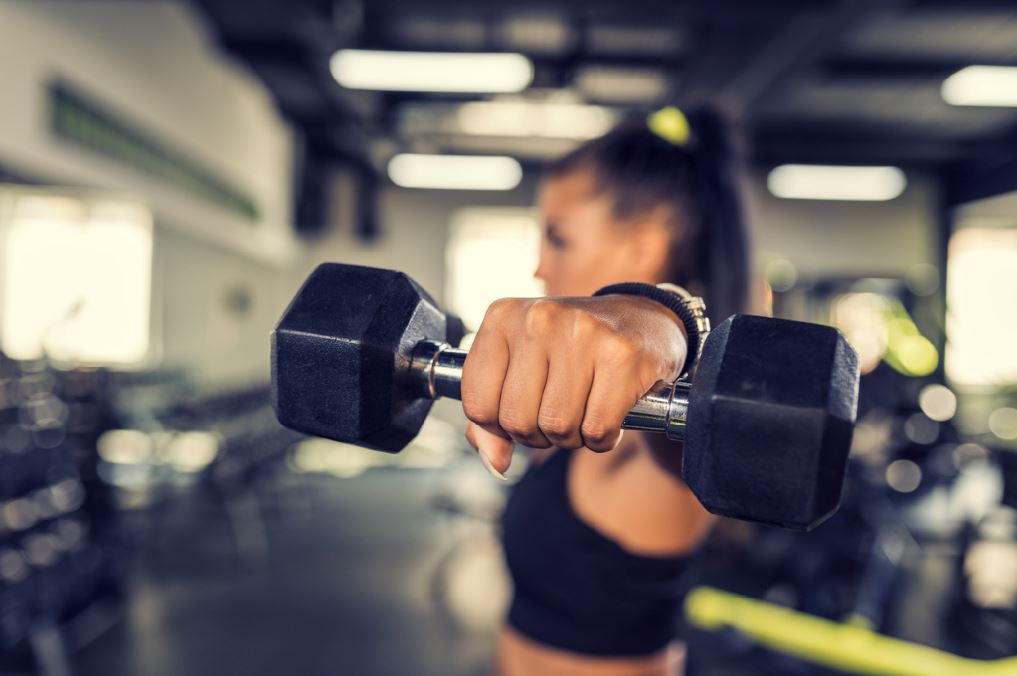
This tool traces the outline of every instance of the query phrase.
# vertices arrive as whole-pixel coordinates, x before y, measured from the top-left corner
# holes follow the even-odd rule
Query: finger
[[[514,349],[510,348],[509,364],[502,390],[499,405],[499,427],[518,443],[535,448],[546,448],[552,445],[542,433],[538,425],[538,417],[542,393],[547,379],[548,365],[546,353],[535,343],[527,342]]]
[[[508,346],[501,334],[487,325],[488,319],[484,321],[464,362],[461,383],[461,401],[466,418],[489,432],[509,439],[508,435],[498,425],[498,414],[501,395],[509,358]]]
[[[513,455],[514,443],[498,435],[491,433],[479,426],[474,426],[473,437],[477,445],[478,452],[487,469],[495,476],[500,479],[505,480],[505,472],[509,469]]]
[[[593,379],[592,366],[583,364],[581,360],[568,354],[560,354],[549,363],[547,380],[541,398],[538,416],[538,427],[551,444],[561,448],[577,448],[583,445],[580,428]]]
[[[595,371],[594,377],[580,429],[583,445],[596,452],[610,451],[616,447],[622,436],[621,425],[635,403],[645,392],[636,393],[632,388],[619,387],[619,383],[623,383],[631,379],[631,375],[618,368],[602,367]]]

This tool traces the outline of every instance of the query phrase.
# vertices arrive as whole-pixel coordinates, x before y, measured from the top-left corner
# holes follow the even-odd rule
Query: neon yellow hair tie
[[[689,142],[691,130],[688,120],[681,110],[673,106],[668,106],[655,111],[647,117],[647,125],[654,134],[672,144],[680,146]]]

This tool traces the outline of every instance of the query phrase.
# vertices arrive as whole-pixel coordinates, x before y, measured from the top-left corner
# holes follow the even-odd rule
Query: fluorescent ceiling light
[[[331,73],[338,83],[346,88],[391,91],[422,91],[468,93],[506,93],[523,91],[533,79],[533,65],[524,55],[512,53],[457,53],[378,51],[347,49],[335,52],[330,61]]]
[[[463,190],[511,190],[518,185],[522,177],[521,165],[514,159],[506,156],[432,155],[424,154],[398,154],[388,163],[388,174],[392,181],[401,187],[416,188]]]
[[[941,95],[947,103],[958,106],[984,106],[1017,107],[1017,67],[983,66],[970,66],[962,69],[945,80],[941,88]]]
[[[486,102],[471,102],[460,105],[457,112],[457,123],[460,130],[468,135],[491,136],[564,138],[569,139],[588,139],[602,135],[610,129],[615,120],[614,114],[605,107],[571,103],[551,103],[527,101],[490,101]]]
[[[899,196],[906,187],[906,177],[900,169],[890,166],[848,166],[792,165],[780,165],[770,172],[767,181],[768,189],[774,196],[787,199],[833,200],[841,201],[887,201]]]
[[[670,87],[670,82],[666,74],[659,69],[605,66],[589,66],[579,69],[574,78],[574,85],[587,100],[624,103],[657,103],[665,97]]]

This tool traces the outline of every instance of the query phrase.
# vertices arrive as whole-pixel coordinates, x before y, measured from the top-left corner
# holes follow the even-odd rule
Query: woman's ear
[[[670,214],[666,208],[661,207],[635,222],[632,229],[632,260],[641,279],[654,282],[661,281],[666,271],[672,235],[668,223]]]

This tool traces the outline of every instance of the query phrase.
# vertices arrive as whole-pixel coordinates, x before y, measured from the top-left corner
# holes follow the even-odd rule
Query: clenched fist
[[[687,342],[680,320],[666,307],[640,296],[611,295],[581,298],[559,297],[496,300],[489,308],[464,364],[461,386],[463,410],[470,422],[465,436],[497,473],[509,468],[514,442],[539,449],[554,446],[566,448],[586,447],[596,451],[609,451],[617,445],[623,420],[638,399],[658,380],[676,378],[686,358]]]

